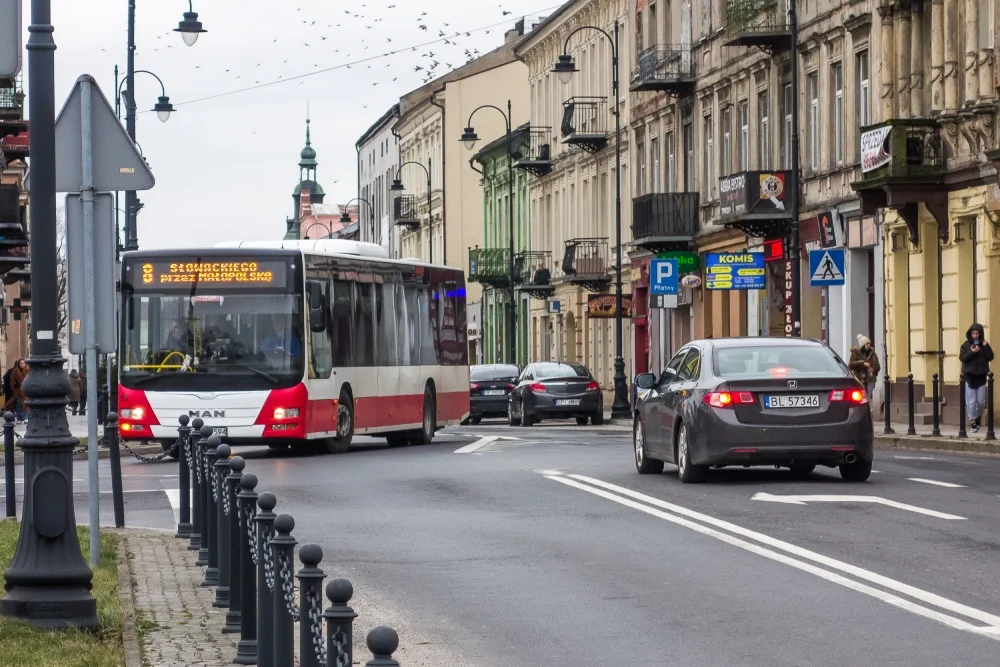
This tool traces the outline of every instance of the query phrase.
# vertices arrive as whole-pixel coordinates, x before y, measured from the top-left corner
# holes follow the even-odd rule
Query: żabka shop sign
[[[886,140],[892,130],[891,126],[883,126],[864,132],[861,137],[861,172],[871,171],[887,164],[891,161],[891,152],[887,150]]]

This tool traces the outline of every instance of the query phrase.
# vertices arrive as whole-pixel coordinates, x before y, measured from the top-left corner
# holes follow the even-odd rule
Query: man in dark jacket
[[[994,354],[988,342],[984,341],[984,329],[981,324],[975,323],[967,330],[967,339],[962,345],[959,356],[962,363],[962,372],[965,377],[966,386],[965,395],[967,414],[972,432],[978,432],[982,413],[985,406],[987,395],[987,376],[990,371],[989,364],[994,358]]]

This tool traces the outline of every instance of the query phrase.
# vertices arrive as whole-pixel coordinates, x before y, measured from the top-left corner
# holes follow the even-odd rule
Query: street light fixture
[[[361,197],[358,197],[347,202],[344,206],[340,221],[343,225],[351,224],[353,222],[350,218],[348,207],[355,202],[364,202],[368,207],[371,220],[371,234],[372,242],[375,242],[375,208],[371,201]],[[360,211],[359,213],[359,230],[360,228]]]
[[[428,158],[428,166],[416,161],[409,161],[402,164],[397,170],[396,177],[393,181],[389,190],[397,195],[401,195],[405,189],[400,179],[402,168],[409,165],[415,165],[420,167],[425,171],[427,178],[426,186],[427,190],[428,226],[428,236],[429,256],[428,263],[433,265],[433,225],[432,202],[432,186],[430,165],[430,161]],[[443,250],[445,247],[445,243],[443,238]]]
[[[460,139],[468,150],[472,150],[478,140],[478,136],[472,126],[472,117],[481,109],[487,108],[496,110],[504,117],[506,133],[506,145],[508,176],[509,253],[509,307],[508,311],[509,331],[509,339],[508,344],[509,356],[508,363],[517,364],[516,349],[516,308],[515,285],[514,230],[513,154],[512,147],[512,120],[511,103],[508,99],[506,113],[498,107],[488,104],[479,106],[470,113],[468,124]]]
[[[325,225],[321,222],[314,222],[307,226],[303,233],[303,240],[309,240],[309,233],[314,226],[319,226],[327,231],[327,236],[322,238],[330,238],[332,235],[332,231],[329,226]]]
[[[616,196],[615,208],[616,222],[615,228],[616,238],[615,329],[614,394],[611,413],[612,419],[630,417],[627,382],[624,370],[625,366],[623,356],[623,322],[622,263],[621,144],[621,129],[619,83],[619,24],[616,18],[612,35],[600,27],[588,25],[579,27],[569,33],[564,43],[563,53],[559,56],[551,71],[557,74],[561,83],[568,84],[571,80],[573,74],[579,71],[572,56],[567,53],[570,37],[583,30],[596,30],[611,42],[612,90],[613,94],[612,111],[615,118],[615,174]]]
[[[184,42],[188,46],[193,46],[197,41],[201,33],[208,32],[202,28],[202,23],[198,21],[198,14],[193,11],[193,1],[189,0],[189,11],[183,14],[183,18],[179,23],[178,27],[173,30],[180,33]]]
[[[155,78],[161,86],[161,93],[152,111],[156,112],[157,116],[160,121],[166,123],[169,119],[171,114],[176,110],[170,101],[170,97],[166,95],[163,82],[157,75],[150,71],[144,70],[138,70],[133,74],[147,74]],[[135,109],[135,104],[131,98],[131,91],[123,93],[121,89],[127,81],[127,78],[119,86],[119,96],[124,97],[128,109]]]

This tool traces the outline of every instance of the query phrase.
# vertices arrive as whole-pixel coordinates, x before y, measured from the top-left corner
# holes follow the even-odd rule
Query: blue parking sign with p
[[[650,261],[650,294],[657,295],[677,295],[679,291],[679,266],[677,257],[668,259],[654,259]]]

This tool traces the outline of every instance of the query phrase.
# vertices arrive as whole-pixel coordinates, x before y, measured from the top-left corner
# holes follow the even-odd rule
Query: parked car
[[[470,423],[479,424],[482,419],[488,417],[503,417],[507,415],[508,396],[516,383],[520,372],[518,366],[509,364],[488,364],[470,366]]]
[[[861,482],[870,478],[874,446],[873,425],[868,394],[837,355],[822,341],[784,338],[733,338],[695,341],[685,346],[671,359],[660,377],[643,373],[634,380],[640,389],[636,407],[633,432],[636,469],[642,474],[659,473],[667,462],[676,464],[681,482],[703,482],[710,467],[773,465],[804,475],[819,466],[838,467],[844,481]]]
[[[531,426],[540,419],[553,418],[576,418],[578,425],[585,425],[589,420],[595,425],[603,424],[603,396],[599,385],[585,366],[577,363],[553,362],[540,362],[527,365],[521,374],[508,400],[508,420],[511,425]]]

